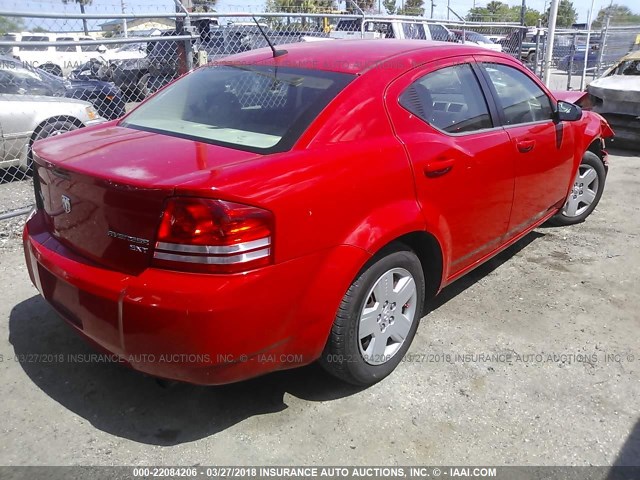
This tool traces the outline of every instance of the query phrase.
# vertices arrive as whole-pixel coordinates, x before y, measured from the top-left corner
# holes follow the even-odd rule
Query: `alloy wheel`
[[[393,268],[380,276],[368,293],[359,318],[358,327],[358,340],[360,352],[365,362],[371,365],[380,365],[388,361],[399,351],[408,335],[415,320],[417,303],[417,292],[415,280],[409,271],[403,268]]]
[[[574,184],[563,209],[563,214],[568,217],[576,217],[584,213],[595,200],[599,185],[598,174],[592,166],[585,164],[580,165],[575,179]]]

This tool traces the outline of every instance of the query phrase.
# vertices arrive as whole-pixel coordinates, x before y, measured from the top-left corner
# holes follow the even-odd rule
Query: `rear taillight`
[[[267,265],[272,262],[272,245],[273,217],[270,211],[251,206],[219,200],[185,197],[174,197],[167,201],[159,229],[153,257],[153,264],[157,267],[200,272],[221,273],[231,273],[244,271]]]

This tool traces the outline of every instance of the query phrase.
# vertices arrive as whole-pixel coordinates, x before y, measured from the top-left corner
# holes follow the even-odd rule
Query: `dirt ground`
[[[598,209],[585,223],[569,228],[540,228],[518,244],[443,291],[422,322],[405,362],[389,378],[366,390],[346,386],[328,377],[316,366],[275,374],[235,385],[209,388],[181,385],[165,388],[153,379],[116,365],[101,363],[42,362],[43,354],[88,354],[93,351],[43,302],[29,282],[19,240],[20,221],[0,222],[0,363],[2,400],[0,404],[0,465],[114,465],[357,464],[366,465],[640,465],[640,238],[640,160],[637,154],[619,151],[613,154],[606,190]]]

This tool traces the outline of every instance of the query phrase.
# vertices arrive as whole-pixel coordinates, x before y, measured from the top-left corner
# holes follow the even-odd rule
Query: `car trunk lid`
[[[35,190],[50,233],[66,247],[95,263],[123,272],[135,274],[145,269],[150,263],[154,241],[166,198],[173,194],[176,187],[202,177],[215,178],[217,169],[229,164],[252,159],[254,154],[163,135],[113,126],[105,128],[89,128],[36,143],[34,147]]]

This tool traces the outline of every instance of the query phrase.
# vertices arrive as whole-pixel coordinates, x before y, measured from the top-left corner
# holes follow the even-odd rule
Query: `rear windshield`
[[[277,67],[220,65],[203,67],[186,76],[163,90],[133,111],[121,124],[126,127],[171,135],[259,153],[271,153],[290,149],[303,132],[332,99],[355,77],[351,75],[330,72]]]

